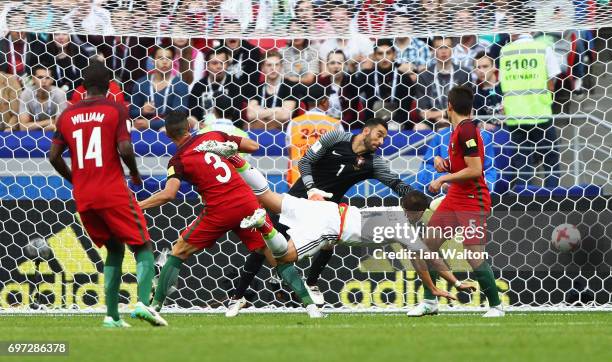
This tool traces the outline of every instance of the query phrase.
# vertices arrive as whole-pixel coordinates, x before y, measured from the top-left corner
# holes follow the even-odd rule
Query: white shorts
[[[362,223],[368,223],[372,214],[364,213],[370,209],[359,209],[350,205],[345,215],[345,219],[341,237],[339,239],[341,218],[338,204],[327,201],[313,201],[284,194],[281,209],[280,222],[289,228],[288,233],[297,251],[298,260],[314,255],[324,246],[340,244],[351,246],[365,246],[374,247],[392,243],[399,243],[410,250],[429,250],[418,236],[412,239],[387,239],[380,242],[375,242],[369,233],[362,234]],[[392,221],[406,222],[402,213],[391,213]],[[382,209],[381,211],[391,211]],[[399,217],[397,220],[393,219]]]
[[[340,216],[338,204],[327,201],[313,201],[284,194],[282,204],[279,222],[289,227],[288,233],[296,248],[299,260],[303,258],[312,256],[324,246],[336,244],[340,230]]]

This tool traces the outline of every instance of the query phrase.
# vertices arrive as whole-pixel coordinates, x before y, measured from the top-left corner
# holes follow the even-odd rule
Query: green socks
[[[431,290],[423,284],[424,291],[424,295],[423,299],[426,300],[433,300],[433,301],[437,300],[437,297],[433,295]],[[439,276],[437,271],[430,270],[429,272],[432,280],[435,286]]]
[[[301,300],[304,305],[314,304],[313,303],[312,299],[311,299],[302,279],[300,277],[297,270],[293,264],[279,264],[276,268],[283,281],[285,281],[290,287],[298,296]]]
[[[154,277],[154,257],[152,251],[145,249],[141,249],[135,255],[137,266],[137,287],[138,301],[142,302],[144,305],[148,306],[150,302],[152,287],[152,281]]]
[[[153,307],[159,311],[162,307],[169,291],[172,286],[176,284],[182,264],[183,264],[183,260],[175,256],[170,255],[167,260],[161,271],[158,284],[156,288],[153,303]]]
[[[474,270],[474,279],[478,281],[481,290],[485,295],[488,301],[490,307],[494,307],[500,305],[501,301],[499,297],[498,290],[493,272],[487,261],[483,261],[479,267]]]
[[[124,251],[118,252],[111,252],[109,249],[104,266],[104,288],[107,311],[107,315],[111,317],[116,321],[120,320],[118,308],[119,295],[122,273],[122,264],[124,255]]]

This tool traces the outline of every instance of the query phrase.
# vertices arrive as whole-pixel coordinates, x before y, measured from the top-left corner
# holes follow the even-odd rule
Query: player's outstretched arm
[[[415,257],[414,259],[411,259],[411,263],[413,264],[414,268],[424,285],[430,290],[431,290],[433,295],[438,297],[442,297],[446,298],[450,300],[457,300],[456,296],[450,293],[445,290],[439,288],[434,284],[430,274],[428,270],[427,263],[419,257]]]
[[[161,191],[138,203],[141,209],[146,209],[159,206],[171,201],[175,199],[177,194],[180,187],[180,180],[176,178],[169,178],[166,183],[165,188]]]
[[[398,196],[402,197],[403,196],[412,190],[412,188],[399,178],[399,176],[391,171],[388,161],[384,159],[379,156],[374,156],[373,163],[373,174],[374,178],[378,180],[385,185],[395,192]]]
[[[62,154],[66,147],[64,144],[60,144],[52,143],[49,154],[49,160],[52,165],[57,172],[65,179],[70,182],[72,182],[72,173],[70,169],[62,157]]]
[[[118,147],[119,153],[121,158],[128,168],[129,169],[131,178],[133,183],[138,185],[142,184],[142,180],[139,173],[135,159],[135,155],[131,141],[128,140],[119,142]]]

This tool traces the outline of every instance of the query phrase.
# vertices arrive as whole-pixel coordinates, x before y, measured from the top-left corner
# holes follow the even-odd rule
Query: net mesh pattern
[[[102,60],[114,75],[107,96],[128,106],[133,141],[145,186],[131,186],[139,201],[164,187],[167,163],[176,150],[164,133],[164,116],[173,109],[188,113],[193,131],[219,130],[256,139],[262,147],[248,160],[265,174],[273,191],[286,192],[299,176],[298,167],[291,167],[320,136],[336,128],[359,133],[367,119],[376,117],[388,120],[389,134],[379,152],[402,181],[423,192],[434,178],[433,157],[446,157],[449,132],[446,111],[450,86],[465,85],[475,90],[474,118],[481,121],[486,158],[485,175],[493,200],[488,249],[504,304],[518,309],[607,308],[612,301],[612,266],[610,211],[612,136],[610,85],[612,8],[606,1],[236,1],[94,1],[28,1],[2,3],[0,17],[0,276],[0,308],[6,311],[102,309],[104,250],[93,246],[75,211],[70,185],[56,174],[46,159],[57,117],[68,105],[86,97],[81,72],[94,59]],[[342,311],[403,309],[416,304],[422,296],[421,284],[406,260],[376,259],[372,248],[337,246],[319,281],[328,307]],[[231,232],[213,247],[189,259],[168,302],[181,311],[220,311],[235,288],[248,251]],[[159,271],[174,241],[204,207],[194,190],[184,184],[176,201],[145,212]],[[246,295],[251,305],[265,311],[300,306],[296,299],[266,266],[258,274]],[[376,179],[355,184],[346,194],[347,203],[372,210],[397,210],[398,196]],[[509,80],[519,74],[537,74],[551,80],[532,92],[549,100],[549,110],[529,113],[509,101],[516,92]],[[136,301],[135,261],[129,256],[125,257],[121,303],[130,304]],[[479,292],[451,304],[456,311],[487,305]],[[580,234],[579,244],[563,237],[573,224]],[[470,278],[464,263],[453,264],[460,278]],[[516,52],[509,46],[522,43],[537,44]],[[307,275],[311,260],[302,260],[297,266]],[[385,246],[385,251],[399,251],[399,244]]]

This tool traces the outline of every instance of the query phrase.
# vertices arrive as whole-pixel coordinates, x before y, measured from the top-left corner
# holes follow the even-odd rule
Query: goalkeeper
[[[380,181],[401,197],[412,189],[391,171],[387,161],[374,153],[382,146],[388,133],[386,121],[374,118],[365,122],[362,132],[358,134],[341,131],[328,132],[312,145],[305,155],[299,162],[299,169],[301,176],[287,194],[297,197],[318,200],[324,199],[316,192],[322,190],[333,195],[329,201],[340,202],[346,192],[357,183],[369,179],[376,179]],[[265,258],[252,252],[247,258],[246,262],[233,298],[233,302],[227,316],[234,316],[246,302],[244,298],[244,293],[257,273]],[[316,304],[324,304],[323,296],[316,284],[321,273],[333,254],[333,245],[323,245],[314,259],[309,271],[306,284],[312,298]],[[277,229],[284,233],[284,229],[281,224],[276,224]]]
[[[257,170],[249,166],[245,160],[235,155],[236,145],[229,142],[221,143],[212,141],[202,146],[206,151],[229,157],[228,160],[241,171],[241,175],[256,194],[261,204],[272,213],[280,215],[280,222],[288,227],[288,233],[292,238],[288,241],[279,235],[267,218],[265,209],[258,209],[250,216],[242,220],[241,227],[257,229],[263,236],[267,246],[280,264],[294,262],[313,255],[323,247],[332,247],[337,244],[360,246],[372,245],[372,235],[362,233],[362,225],[378,225],[373,218],[379,215],[366,214],[356,207],[325,201],[317,201],[298,198],[288,194],[278,194],[269,189],[265,177]],[[425,195],[417,191],[411,191],[402,197],[402,206],[409,221],[414,223],[420,219],[428,204]],[[456,299],[453,295],[436,287],[429,276],[427,263],[419,257],[417,252],[411,261],[423,282],[434,296]],[[461,290],[470,291],[474,288],[457,280],[441,259],[430,259],[431,267],[438,271],[440,275]],[[411,240],[392,238],[384,241],[387,243],[400,242],[411,251],[428,250],[416,234]],[[317,196],[330,198],[334,195],[317,190]]]

